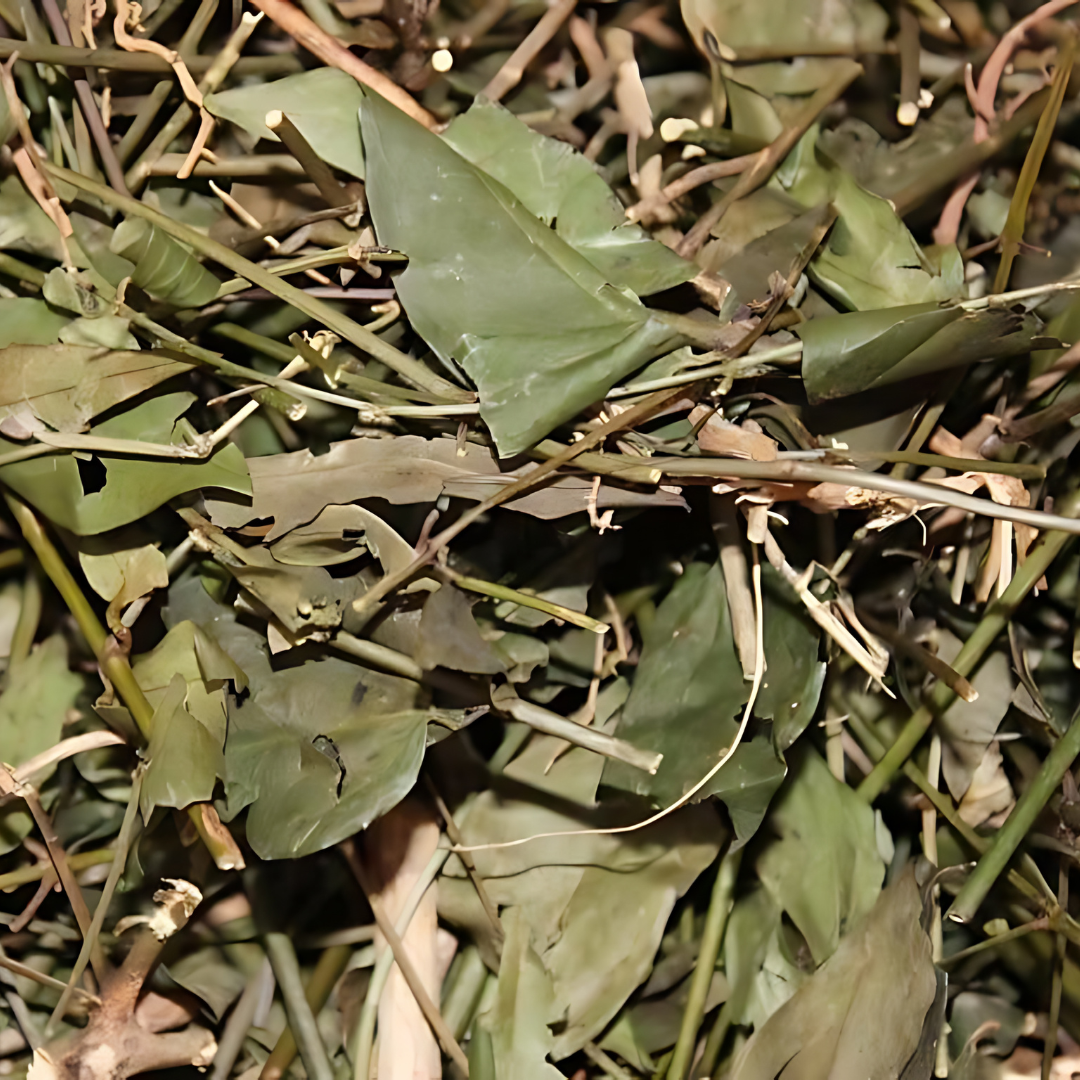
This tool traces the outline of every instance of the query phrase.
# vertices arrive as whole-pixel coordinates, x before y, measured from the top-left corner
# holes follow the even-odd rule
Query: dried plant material
[[[775,441],[762,433],[752,421],[748,424],[735,424],[720,417],[715,410],[706,406],[696,406],[689,415],[691,423],[698,427],[697,440],[701,449],[707,453],[752,460],[765,461],[776,460],[778,447]]]
[[[372,884],[389,918],[396,920],[417,881],[438,845],[440,832],[435,816],[416,802],[406,800],[378,821],[367,833],[364,846],[365,859],[370,871]],[[439,1045],[399,969],[393,969],[379,1003],[379,1042],[378,1075],[389,1080],[439,1080],[442,1075]],[[437,1002],[444,968],[439,953],[436,889],[429,887],[401,940],[430,997]],[[386,942],[376,936],[376,948],[388,949]]]
[[[683,0],[681,7],[391,0],[239,0],[4,1],[0,113],[0,602],[0,924],[0,1073],[80,1080],[210,1069],[214,1080],[309,1076],[433,1080],[446,1067],[479,1080],[728,1075],[729,1079],[1048,1075],[1074,1064],[1080,1000],[1066,942],[1080,940],[1067,893],[1080,796],[1068,770],[1079,749],[1075,534],[1080,534],[1075,372],[1080,329],[1077,161],[1068,141],[1069,6],[962,0]],[[933,242],[930,204],[974,178],[961,248]],[[381,49],[377,71],[349,49]]]
[[[989,746],[971,778],[971,782],[958,807],[959,816],[970,825],[976,827],[1000,814],[1002,820],[1015,804],[1015,797],[1007,776],[1002,766],[1002,756],[998,744],[995,740]]]
[[[140,915],[126,917],[117,923],[116,933],[121,934],[136,926],[145,925],[157,941],[164,942],[185,926],[195,909],[202,900],[202,893],[189,882],[177,879],[166,879],[171,888],[158,890],[154,895],[154,902],[160,906],[152,916]]]

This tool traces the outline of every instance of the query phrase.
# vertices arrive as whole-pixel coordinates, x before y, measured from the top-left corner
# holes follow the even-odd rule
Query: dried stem
[[[855,78],[862,74],[862,67],[853,62],[827,85],[816,91],[794,120],[775,141],[756,155],[754,164],[744,172],[730,192],[718,201],[698,220],[679,245],[676,251],[685,258],[692,258],[703,245],[713,228],[732,204],[762,186],[824,109],[841,95]]]
[[[977,665],[986,651],[1005,627],[1022,601],[1041,579],[1068,540],[1068,533],[1051,531],[1034,547],[1006,590],[990,607],[951,665],[960,675],[967,676]],[[910,718],[893,745],[856,790],[866,802],[873,802],[913,751],[937,715],[949,705],[955,696],[949,686],[939,683],[931,694],[929,704],[922,706]],[[1069,516],[1080,513],[1080,493],[1074,492],[1061,500],[1061,509]]]
[[[427,545],[427,550],[402,570],[384,576],[376,585],[353,604],[355,611],[369,618],[373,615],[379,602],[409,580],[429,563],[436,553],[474,522],[492,509],[533,489],[549,476],[581,454],[605,442],[611,434],[649,419],[677,398],[682,396],[682,392],[662,391],[647,398],[595,428],[576,443],[564,448],[547,461],[515,482],[506,486],[462,515],[455,523],[432,538]]]
[[[110,185],[121,195],[129,195],[122,171],[84,71],[75,68],[71,70],[72,81],[82,113],[97,149]],[[66,22],[58,7],[57,0],[42,0],[44,10],[58,45],[68,48],[72,47],[70,32]]]
[[[429,129],[439,126],[436,118],[386,75],[362,61],[339,41],[321,29],[305,14],[286,0],[252,0],[253,4],[302,46],[329,66],[341,69],[365,86],[378,93],[389,102]]]
[[[281,110],[271,110],[265,117],[266,126],[279,137],[284,145],[300,164],[306,176],[315,184],[323,198],[330,206],[335,208],[355,205],[355,199],[350,199],[326,163],[321,160],[301,133],[287,116]]]
[[[355,844],[350,840],[340,845],[347,860],[367,898],[380,931],[386,939],[391,954],[415,999],[444,1051],[467,1078],[469,1074],[468,1060],[423,985],[419,975],[412,963],[404,946],[401,936],[386,914],[378,897],[372,890]],[[445,860],[449,853],[447,849],[439,849],[433,857],[428,869],[440,856]],[[419,886],[426,876],[426,872],[412,892],[422,896]]]
[[[264,935],[263,942],[284,1000],[290,1028],[294,1033],[307,1074],[313,1080],[333,1080],[334,1073],[313,1012],[305,994],[298,963],[289,935],[279,932],[269,932]]]
[[[332,945],[323,951],[304,990],[305,999],[312,1015],[317,1018],[352,955],[352,948],[348,945]],[[259,1075],[259,1080],[278,1080],[288,1071],[298,1052],[297,1040],[291,1026],[286,1026],[266,1060]]]
[[[966,923],[973,919],[986,896],[1034,825],[1039,815],[1080,753],[1080,716],[1076,716],[1046,757],[1038,773],[1021,795],[1005,823],[994,835],[987,850],[965,882],[946,916],[956,922]],[[1020,570],[1026,572],[1031,556]]]
[[[143,53],[131,53],[120,50],[96,49],[69,47],[43,42],[32,42],[0,37],[0,60],[18,52],[22,60],[71,67],[91,67],[114,70],[154,73],[168,73],[171,69],[169,64],[159,56]],[[280,76],[299,73],[304,69],[296,55],[284,53],[270,56],[245,57],[237,61],[234,72],[237,76]],[[195,56],[187,58],[187,67],[194,73],[206,71],[219,60],[216,56]]]
[[[216,241],[136,200],[124,197],[69,170],[42,163],[48,172],[131,216],[142,217],[200,253],[277,296],[392,368],[407,381],[451,401],[472,401],[475,395],[444,380],[420,362],[394,348],[349,318]]]
[[[626,217],[632,221],[639,221],[678,198],[699,187],[719,179],[741,174],[758,161],[759,154],[750,154],[704,165],[690,171],[667,185],[657,194],[647,197],[626,209]]]
[[[478,95],[496,103],[519,83],[527,67],[536,57],[575,9],[578,0],[555,0],[534,27]]]

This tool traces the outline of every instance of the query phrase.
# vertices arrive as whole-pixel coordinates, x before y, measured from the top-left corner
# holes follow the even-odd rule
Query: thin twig
[[[499,918],[497,905],[493,902],[484,885],[472,855],[462,851],[459,857],[466,870],[488,919],[494,940],[500,947],[504,936],[503,928]],[[453,815],[439,793],[429,773],[425,771],[423,779],[426,787],[442,817],[447,835],[452,844],[461,846],[462,835]]]
[[[353,603],[354,610],[368,619],[374,615],[377,605],[387,596],[410,579],[430,562],[434,555],[470,525],[494,508],[533,489],[563,466],[581,454],[601,444],[613,433],[649,419],[678,397],[682,392],[662,391],[650,396],[595,428],[577,442],[567,447],[523,477],[503,488],[459,517],[457,521],[430,540],[425,551],[400,571],[385,575],[374,587]]]
[[[743,172],[731,191],[713,205],[695,224],[679,244],[677,252],[685,258],[692,258],[705,242],[713,228],[732,204],[762,186],[824,109],[840,96],[863,70],[861,66],[853,62],[824,87],[820,88],[802,108],[793,123],[786,128],[775,141],[756,155],[754,164]]]
[[[114,893],[127,863],[127,856],[138,827],[139,798],[146,769],[140,765],[135,770],[132,777],[132,788],[116,842],[116,853],[81,949],[68,981],[47,1025],[46,1034],[52,1032],[63,1019],[72,993],[76,991],[78,982],[98,945],[98,939]]]
[[[250,281],[274,293],[283,300],[397,371],[405,380],[451,401],[471,401],[476,396],[442,379],[422,363],[392,347],[354,321],[214,240],[134,199],[124,197],[72,171],[43,163],[48,172],[131,216],[142,217],[184,243]]]
[[[1009,621],[1022,601],[1041,579],[1052,563],[1065,546],[1070,536],[1062,531],[1051,531],[1042,537],[1041,542],[1033,548],[1004,593],[993,602],[952,663],[953,669],[965,677],[972,671]],[[911,754],[933,721],[953,700],[954,695],[948,686],[938,683],[931,695],[929,704],[919,708],[910,718],[891,747],[859,786],[857,792],[866,802],[872,803]],[[1060,506],[1066,515],[1080,514],[1080,493],[1074,492],[1060,500]]]
[[[519,83],[527,67],[553,37],[563,23],[575,9],[578,0],[555,0],[529,33],[478,95],[496,103]]]
[[[334,1072],[314,1015],[305,995],[296,954],[289,936],[280,932],[269,932],[263,935],[263,942],[284,1000],[290,1026],[295,1035],[308,1076],[315,1080],[334,1080]]]
[[[562,621],[567,622],[600,635],[606,634],[611,628],[608,624],[592,618],[586,614],[546,600],[527,592],[483,580],[462,575],[448,567],[442,567],[441,571],[459,588],[484,595],[494,599],[512,602],[518,605],[547,613]]]
[[[318,1017],[352,955],[352,947],[348,944],[334,944],[324,949],[304,989],[305,998],[313,1016]],[[288,1071],[298,1052],[297,1040],[290,1025],[285,1027],[266,1060],[259,1075],[259,1080],[278,1080]]]
[[[0,38],[0,59],[5,59],[17,51],[25,61],[80,68],[92,68],[162,74],[171,72],[170,64],[155,55],[131,53],[113,49],[97,49],[61,46],[50,42],[33,42],[10,38]],[[304,69],[298,57],[290,53],[240,58],[234,70],[237,76],[253,76],[272,77],[299,73]],[[204,72],[214,64],[217,58],[216,54],[189,57],[186,64],[193,73]]]
[[[71,72],[72,81],[82,113],[97,149],[110,185],[121,195],[129,195],[122,170],[103,122],[84,71],[72,67]],[[71,48],[72,42],[68,26],[58,7],[57,0],[42,0],[42,4],[57,44],[62,47]]]
[[[41,985],[66,993],[72,989],[84,1004],[101,1005],[101,998],[81,988],[73,988],[68,984],[33,967],[12,959],[6,956],[0,956],[0,967],[24,978],[37,982]]]
[[[303,135],[281,110],[271,110],[265,117],[265,125],[277,135],[288,150],[299,163],[307,177],[315,184],[325,201],[333,208],[355,205],[356,199],[350,199],[327,165],[316,153]]]
[[[339,68],[429,129],[437,128],[439,122],[409,94],[384,74],[362,61],[339,41],[321,29],[305,14],[286,0],[251,0],[255,5],[298,43],[329,66]]]
[[[84,897],[68,862],[66,854],[49,814],[44,810],[36,790],[31,785],[16,785],[12,774],[0,765],[0,789],[7,793],[9,784],[15,788],[17,794],[25,801],[44,840],[56,874],[66,894],[84,941],[91,940],[90,961],[99,984],[109,975],[110,968],[99,943],[90,939],[91,917]]]
[[[380,931],[386,940],[393,957],[417,1003],[444,1051],[467,1078],[469,1074],[468,1060],[424,987],[420,976],[412,963],[401,937],[384,910],[380,899],[373,891],[354,843],[350,840],[340,845],[351,868],[366,896]]]
[[[860,618],[873,633],[888,642],[896,651],[917,661],[929,672],[946,685],[958,696],[969,703],[978,699],[978,693],[969,681],[943,660],[902,633],[860,608],[858,612]]]
[[[638,221],[686,194],[699,187],[720,179],[741,174],[757,162],[760,154],[755,153],[708,164],[689,171],[667,185],[658,193],[646,197],[626,209],[626,217],[632,221]]]

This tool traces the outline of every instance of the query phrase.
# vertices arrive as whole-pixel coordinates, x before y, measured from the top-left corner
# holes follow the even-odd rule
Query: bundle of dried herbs
[[[0,761],[0,1075],[65,1080],[153,1075],[328,1080],[593,1080],[804,1080],[1067,1077],[1080,1070],[1080,926],[1068,885],[1080,857],[1077,443],[1080,438],[1080,101],[1072,76],[1080,16],[1070,0],[684,0],[670,3],[501,0],[110,0],[0,0]]]

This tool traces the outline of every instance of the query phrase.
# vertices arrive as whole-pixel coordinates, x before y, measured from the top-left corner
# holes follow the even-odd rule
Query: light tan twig
[[[306,49],[326,64],[344,71],[363,85],[370,88],[429,129],[436,129],[438,120],[390,78],[358,58],[340,42],[322,30],[288,0],[252,0],[253,4],[266,14],[271,20]]]
[[[497,102],[519,83],[527,67],[551,39],[576,7],[577,0],[556,0],[484,88],[480,95]]]

